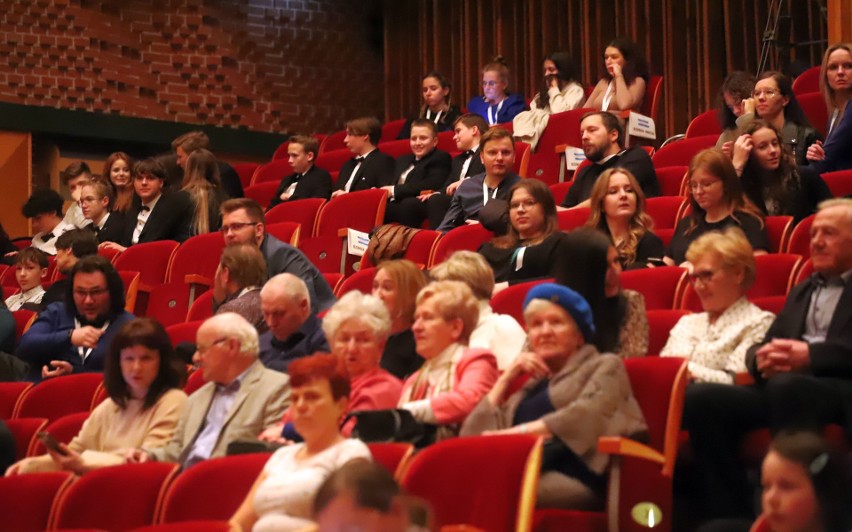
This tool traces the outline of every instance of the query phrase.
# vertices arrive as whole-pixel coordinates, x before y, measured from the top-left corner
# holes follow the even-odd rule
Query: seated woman
[[[509,69],[503,57],[498,55],[489,63],[483,66],[481,82],[483,96],[475,97],[468,102],[467,108],[468,112],[478,114],[486,120],[489,126],[512,121],[515,116],[526,108],[526,104],[522,95],[517,93],[507,93],[509,82]]]
[[[832,197],[831,191],[818,173],[808,166],[797,166],[793,154],[783,145],[781,136],[776,128],[764,120],[754,120],[744,131],[735,144],[733,151],[733,162],[736,172],[740,175],[743,189],[750,201],[762,211],[764,215],[792,215],[795,223],[816,212],[817,206],[821,201]]]
[[[634,397],[624,365],[618,357],[608,353],[600,353],[591,342],[596,330],[590,306],[578,293],[564,286],[549,283],[535,286],[528,293],[524,302],[524,316],[529,334],[531,351],[522,353],[468,417],[462,428],[461,435],[531,433],[548,438],[538,490],[537,506],[571,509],[602,509],[605,499],[608,456],[597,451],[598,438],[602,436],[636,436],[648,431],[643,415]],[[507,392],[517,380],[529,377],[521,390],[507,397]]]
[[[556,208],[553,196],[547,185],[536,179],[523,179],[510,189],[508,200],[508,212],[509,224],[506,234],[480,246],[478,252],[483,255],[493,270],[498,290],[510,284],[555,276],[555,270],[561,262],[559,257],[563,250],[562,245],[565,235],[559,229]]]
[[[436,437],[440,439],[457,435],[459,426],[484,395],[491,389],[498,377],[498,371],[495,357],[488,350],[467,348],[468,341],[478,319],[478,304],[471,291],[464,283],[456,281],[439,281],[426,286],[417,296],[415,318],[412,328],[415,339],[417,352],[425,361],[423,367],[405,381],[399,407],[410,411],[418,422],[440,425]]]
[[[478,302],[479,317],[475,328],[472,332],[468,343],[469,347],[486,349],[493,353],[497,360],[498,369],[505,370],[524,348],[527,338],[526,332],[511,315],[493,313],[490,304],[490,300],[495,284],[493,272],[484,258],[477,252],[461,250],[455,252],[446,260],[431,270],[430,275],[434,281],[458,281],[466,283],[471,289]]]
[[[231,530],[274,531],[296,531],[312,525],[313,501],[318,489],[333,472],[353,459],[371,460],[371,454],[366,445],[359,440],[347,439],[339,432],[338,423],[348,408],[350,384],[341,358],[333,355],[319,354],[294,360],[288,368],[291,387],[291,410],[295,429],[304,438],[304,442],[279,448],[269,459],[246,497],[230,521]]]
[[[111,206],[111,210],[116,212],[125,213],[130,209],[134,195],[134,188],[131,171],[134,164],[133,160],[130,156],[123,152],[114,152],[107,159],[104,164],[103,177],[109,180],[115,191],[115,199]]]
[[[461,115],[459,108],[453,104],[450,96],[451,84],[449,80],[438,71],[429,71],[422,79],[422,94],[423,102],[417,118],[431,120],[439,132],[451,131],[455,122]],[[397,138],[398,140],[409,139],[410,137],[412,123],[415,119],[410,119],[405,122]]]
[[[219,175],[219,168],[215,156],[208,150],[202,148],[194,151],[188,157],[181,190],[188,192],[195,206],[195,210],[191,225],[191,234],[196,235],[217,231],[222,222],[219,207],[227,198],[222,191]]]
[[[640,109],[645,96],[646,86],[649,76],[647,64],[641,51],[634,42],[624,38],[616,38],[606,47],[604,55],[604,70],[601,78],[582,107],[605,111],[631,110],[636,111]]]
[[[784,144],[794,153],[797,165],[807,165],[807,151],[809,146],[822,139],[821,135],[812,126],[798,103],[792,89],[792,82],[788,76],[776,71],[768,71],[758,75],[751,98],[744,101],[745,113],[736,120],[739,130],[747,129],[753,120],[760,118],[772,125],[779,131]],[[738,140],[743,140],[741,136]]]
[[[182,363],[175,355],[169,338],[162,325],[150,318],[136,318],[123,326],[114,339],[105,362],[104,384],[109,397],[93,410],[76,437],[68,444],[59,444],[65,455],[49,450],[47,455],[26,458],[11,466],[6,472],[6,476],[34,472],[65,470],[82,475],[90,470],[124,463],[124,455],[127,450],[140,447],[155,448],[163,446],[171,440],[187,397],[180,388],[184,372]]]
[[[645,196],[634,175],[628,170],[616,167],[604,171],[599,177],[591,190],[590,203],[591,212],[586,225],[600,230],[609,237],[617,252],[623,269],[636,269],[650,266],[661,265],[664,254],[664,246],[662,241],[653,231],[653,220],[645,211]]]
[[[816,171],[822,173],[832,171],[852,169],[852,150],[847,149],[852,143],[852,106],[848,105],[852,92],[852,43],[841,43],[829,46],[823,58],[820,78],[820,90],[827,106],[829,115],[828,133],[824,146],[819,140],[808,148],[807,158]]]
[[[420,267],[410,261],[402,259],[382,262],[377,268],[372,287],[372,295],[378,298],[387,307],[391,320],[391,328],[381,359],[381,367],[399,379],[404,379],[419,369],[423,363],[423,359],[417,355],[413,334],[411,328],[414,320],[415,302],[418,293],[428,282]]]
[[[578,74],[571,56],[568,52],[557,51],[551,54],[545,58],[543,62],[544,78],[541,91],[534,97],[530,105],[530,110],[522,112],[515,116],[513,120],[513,134],[516,139],[530,144],[534,150],[539,138],[547,124],[549,115],[578,108],[583,102],[585,98],[585,92],[583,87],[577,80]]]
[[[331,349],[331,354],[340,358],[343,362],[350,380],[350,392],[347,413],[364,410],[395,409],[402,391],[402,382],[378,366],[392,325],[386,306],[377,298],[354,290],[346,294],[331,307],[322,320],[322,327]],[[292,422],[293,413],[291,408],[285,412],[282,422],[264,431],[258,439],[283,443],[283,440],[301,441],[301,436],[296,434]],[[348,423],[340,432],[349,437],[354,423]]]
[[[686,256],[692,267],[689,279],[701,301],[704,312],[683,316],[672,329],[669,338],[659,356],[681,356],[689,361],[690,380],[700,382],[734,383],[736,373],[746,371],[745,358],[747,349],[761,341],[774,318],[774,314],[762,310],[748,301],[746,294],[755,281],[755,264],[752,249],[742,232],[737,227],[730,227],[721,232],[709,232],[691,243]]]
[[[691,193],[689,199],[690,214],[678,222],[673,237],[668,246],[664,260],[667,265],[679,265],[684,263],[686,251],[691,243],[700,236],[711,231],[719,231],[730,226],[738,226],[745,234],[756,255],[766,253],[769,248],[769,243],[761,213],[743,194],[741,182],[730,159],[720,150],[714,148],[701,151],[692,160],[687,176]]]
[[[577,291],[588,303],[593,313],[596,332],[591,341],[600,352],[610,352],[625,358],[646,356],[648,348],[649,330],[643,294],[632,290],[622,290],[620,276],[622,270],[618,253],[608,238],[600,231],[587,227],[581,227],[567,234],[564,241],[566,251],[555,275],[556,282]]]
[[[738,136],[738,130],[737,119],[745,113],[745,102],[752,97],[754,91],[755,79],[754,75],[744,71],[734,71],[727,76],[719,90],[718,101],[718,117],[722,132],[715,147],[722,149],[726,147],[729,152]]]

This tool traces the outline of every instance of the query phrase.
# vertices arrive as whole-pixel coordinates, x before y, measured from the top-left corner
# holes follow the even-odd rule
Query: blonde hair
[[[819,90],[824,99],[830,116],[838,107],[836,91],[830,87],[827,78],[827,67],[830,55],[837,50],[845,50],[852,55],[852,43],[837,43],[828,47],[823,57],[819,79]],[[838,122],[843,118],[840,115]]]
[[[715,254],[721,262],[724,269],[731,270],[742,270],[744,275],[741,287],[744,291],[749,289],[755,281],[756,271],[754,252],[744,233],[737,227],[731,226],[720,232],[715,231],[704,234],[691,243],[686,253],[686,258],[691,264],[710,254]]]
[[[435,305],[437,311],[445,321],[460,319],[464,325],[458,342],[467,345],[471,334],[477,325],[479,317],[478,303],[471,290],[465,283],[458,281],[436,281],[428,285],[419,292],[416,299],[417,307],[431,299]]]
[[[185,173],[181,190],[187,191],[195,204],[195,210],[193,222],[193,228],[196,234],[202,234],[210,232],[211,226],[210,212],[218,213],[219,207],[216,197],[220,186],[219,171],[215,156],[208,149],[200,148],[191,153],[187,160]]]
[[[464,250],[454,252],[446,261],[438,265],[430,271],[431,278],[435,281],[462,281],[471,289],[474,296],[480,300],[490,300],[495,285],[494,272],[482,255],[476,252]]]
[[[391,318],[400,317],[409,322],[413,321],[417,294],[427,283],[427,279],[419,267],[409,260],[401,259],[382,262],[377,267],[375,272],[385,271],[391,278],[396,286],[396,310],[398,315]]]

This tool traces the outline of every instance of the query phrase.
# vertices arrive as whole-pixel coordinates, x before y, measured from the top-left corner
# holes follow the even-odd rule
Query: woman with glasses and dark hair
[[[489,126],[502,123],[511,122],[516,115],[525,109],[526,105],[522,94],[516,93],[508,93],[509,81],[509,69],[503,57],[499,55],[483,67],[481,73],[481,84],[483,96],[477,96],[470,100],[467,106],[468,112],[479,114],[486,120]]]
[[[129,449],[140,447],[151,448],[161,447],[171,440],[187,396],[180,388],[185,372],[181,361],[176,357],[169,338],[162,325],[150,318],[138,318],[125,323],[112,342],[106,360],[103,382],[109,397],[94,409],[75,438],[69,444],[59,444],[58,449],[48,449],[48,454],[19,461],[6,471],[6,476],[34,472],[64,470],[79,474],[98,468],[124,463],[124,454]]]

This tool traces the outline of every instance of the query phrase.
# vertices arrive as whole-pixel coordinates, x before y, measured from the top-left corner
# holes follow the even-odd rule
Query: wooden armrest
[[[339,230],[338,228],[337,236],[342,238],[347,237],[348,233],[348,228],[340,228]]]
[[[746,372],[737,372],[734,377],[734,384],[741,386],[746,386],[755,384],[754,377],[750,373]]]
[[[152,290],[152,286],[147,284],[140,281],[137,287],[138,292],[142,292],[145,293],[150,294]]]
[[[567,144],[559,144],[555,146],[555,153],[557,154],[561,154],[565,152],[565,150],[570,146]]]
[[[605,454],[624,456],[629,456],[639,458],[662,465],[666,462],[664,455],[646,445],[625,437],[600,437],[598,441],[598,451]]]
[[[212,280],[204,276],[197,274],[187,274],[184,279],[184,282],[188,284],[202,285],[208,287],[212,286]]]

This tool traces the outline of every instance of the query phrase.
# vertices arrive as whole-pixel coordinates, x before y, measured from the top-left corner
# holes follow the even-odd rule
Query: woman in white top
[[[660,355],[683,357],[689,361],[689,373],[692,381],[734,384],[735,373],[746,371],[745,358],[747,349],[762,340],[774,318],[774,314],[762,310],[747,300],[746,294],[756,278],[753,251],[744,234],[737,228],[731,227],[722,232],[710,232],[696,239],[689,247],[686,256],[692,267],[689,279],[701,301],[704,312],[685,316],[678,321]]]
[[[291,387],[291,416],[295,428],[305,442],[282,447],[272,455],[247,496],[230,521],[231,530],[252,531],[282,531],[299,530],[312,525],[313,501],[320,486],[336,470],[353,459],[371,459],[370,451],[365,444],[357,440],[345,439],[339,431],[340,419],[347,412],[350,382],[342,361],[338,356],[319,354],[294,360],[288,368]]]
[[[641,51],[634,42],[624,38],[617,38],[610,43],[605,50],[604,59],[604,73],[583,107],[605,111],[636,110],[640,109],[645,96],[646,85],[649,75],[646,61]]]

